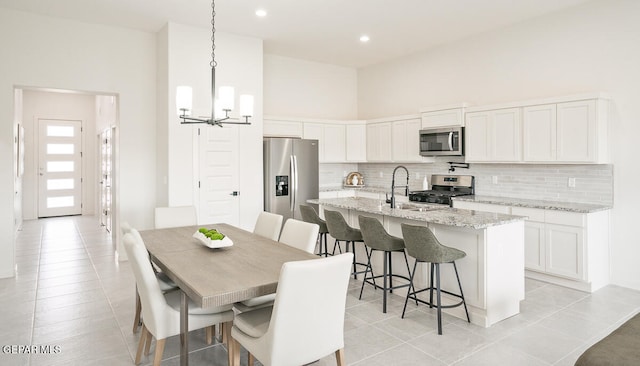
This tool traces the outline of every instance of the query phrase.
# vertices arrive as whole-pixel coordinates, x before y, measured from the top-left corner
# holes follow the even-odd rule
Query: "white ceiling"
[[[505,26],[582,3],[588,0],[217,0],[216,5],[216,28],[221,31],[262,38],[266,53],[352,67],[359,67],[382,62],[479,33]],[[211,4],[209,0],[0,0],[1,7],[100,24],[119,26],[155,32],[169,21],[210,28]],[[268,10],[267,18],[257,18],[254,13],[257,8]],[[366,44],[360,43],[358,39],[363,34],[368,34],[372,40]]]

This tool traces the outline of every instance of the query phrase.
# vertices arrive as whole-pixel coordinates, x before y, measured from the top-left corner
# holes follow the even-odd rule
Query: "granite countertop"
[[[527,217],[451,208],[447,206],[443,205],[419,203],[404,203],[400,204],[402,208],[391,209],[387,203],[379,207],[380,200],[359,197],[357,198],[350,197],[348,198],[314,199],[306,201],[309,203],[334,207],[393,217],[427,222],[436,224],[477,229],[483,229],[489,227],[525,220]],[[421,208],[426,211],[416,211],[415,208]]]
[[[355,186],[344,185],[342,186],[330,186],[320,187],[319,191],[322,192],[343,191],[344,190],[354,190],[370,192],[375,193],[381,193],[390,192],[390,189],[388,188],[373,186]]]
[[[453,200],[480,203],[492,204],[510,206],[531,208],[563,211],[581,213],[588,213],[611,209],[611,205],[605,205],[578,203],[534,200],[502,197],[473,195],[471,196],[462,196],[454,197]]]

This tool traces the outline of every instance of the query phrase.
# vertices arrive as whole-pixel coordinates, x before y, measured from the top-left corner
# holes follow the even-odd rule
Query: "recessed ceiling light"
[[[261,17],[265,17],[267,14],[266,10],[262,9],[257,9],[259,10],[256,10],[255,14],[257,15],[255,16]]]
[[[359,39],[361,42],[365,43],[369,41],[370,39],[368,35],[362,35]]]

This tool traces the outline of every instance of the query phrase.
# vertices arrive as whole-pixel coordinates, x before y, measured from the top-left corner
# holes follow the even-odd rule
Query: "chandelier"
[[[208,118],[199,117],[201,118],[191,117],[192,105],[192,88],[189,86],[178,86],[176,92],[176,107],[182,124],[206,123],[212,125],[222,127],[222,124],[233,124],[250,125],[249,118],[253,116],[253,105],[254,101],[252,95],[240,95],[240,118],[232,118],[229,114],[234,108],[234,88],[227,86],[220,87],[219,94],[219,100],[216,100],[215,93],[215,74],[217,63],[215,59],[215,0],[213,0],[211,5],[212,11],[212,34],[211,39],[212,43],[210,68],[211,66],[211,95],[212,105],[211,116]]]

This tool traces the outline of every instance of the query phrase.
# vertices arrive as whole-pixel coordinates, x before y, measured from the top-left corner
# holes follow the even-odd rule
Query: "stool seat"
[[[437,313],[438,334],[442,335],[441,309],[446,308],[451,308],[463,305],[465,310],[467,321],[470,322],[470,319],[455,261],[464,258],[467,254],[463,251],[442,245],[428,227],[411,225],[403,223],[401,226],[404,239],[408,254],[416,259],[410,278],[411,285],[405,301],[402,318],[404,318],[407,304],[409,299],[429,305],[430,308],[436,307]],[[452,292],[441,289],[440,268],[440,264],[445,264],[450,263],[453,265],[460,293],[456,294]],[[430,264],[430,286],[424,289],[416,290],[413,286],[417,265],[422,262],[426,262]],[[441,292],[461,300],[457,303],[449,305],[442,305],[441,298]],[[429,302],[418,298],[418,294],[429,290]],[[436,302],[433,301],[433,295],[434,289],[436,292]]]

